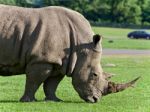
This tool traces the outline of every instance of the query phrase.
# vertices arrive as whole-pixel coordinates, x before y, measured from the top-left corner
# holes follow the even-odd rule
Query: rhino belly
[[[20,58],[18,54],[19,54],[17,50],[15,49],[11,43],[12,42],[7,41],[3,42],[5,41],[2,42],[5,43],[5,47],[4,44],[1,44],[2,40],[0,43],[0,50],[1,48],[0,53],[0,75],[4,76],[17,75],[21,73],[23,73],[22,67],[23,68],[20,63]]]
[[[15,63],[17,64],[11,65],[6,65],[0,64],[0,76],[9,76],[23,74],[24,72],[24,70],[18,65],[20,64]]]

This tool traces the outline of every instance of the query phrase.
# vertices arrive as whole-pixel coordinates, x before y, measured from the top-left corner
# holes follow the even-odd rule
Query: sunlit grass
[[[45,112],[49,111],[56,112],[149,112],[150,108],[149,106],[150,104],[150,88],[149,90],[150,84],[150,68],[149,70],[150,64],[150,57],[134,56],[122,56],[118,57],[114,56],[106,56],[102,58],[102,64],[104,71],[110,72],[116,74],[111,80],[112,80],[119,83],[128,81],[139,76],[143,77],[136,83],[136,87],[134,88],[130,88],[122,92],[115,94],[113,94],[103,97],[99,103],[93,104],[86,103],[82,100],[80,99],[78,95],[73,88],[71,84],[71,78],[69,78],[65,77],[63,81],[60,84],[58,89],[57,94],[60,98],[64,100],[64,102],[57,103],[55,102],[45,102],[43,101],[44,97],[44,94],[41,86],[36,95],[38,102],[26,103],[22,103],[18,102],[19,99],[23,93],[25,80],[25,76],[24,75],[20,76],[6,77],[0,77],[0,111],[3,112]],[[112,63],[116,65],[116,67],[107,67],[104,65],[109,63]]]
[[[109,48],[124,49],[150,49],[150,40],[138,39],[128,39],[127,36],[128,33],[134,30],[137,30],[135,29],[131,29],[115,28],[99,27],[93,27],[94,32],[99,34],[103,36],[104,37],[103,40],[102,45],[103,43],[103,48]],[[111,43],[109,42],[110,40],[114,42]]]

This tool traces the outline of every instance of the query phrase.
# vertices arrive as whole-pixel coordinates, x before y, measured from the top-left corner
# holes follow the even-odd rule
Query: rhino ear
[[[94,49],[96,51],[101,51],[101,48],[100,43],[102,39],[102,38],[99,34],[95,34],[93,37]]]

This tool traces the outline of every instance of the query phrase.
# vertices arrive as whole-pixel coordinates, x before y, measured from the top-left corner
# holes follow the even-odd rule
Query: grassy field
[[[99,103],[93,104],[86,103],[82,100],[79,97],[72,87],[70,78],[65,78],[60,84],[58,89],[57,94],[60,98],[64,100],[64,102],[57,103],[53,102],[46,102],[42,101],[44,97],[44,94],[41,87],[38,91],[36,95],[38,102],[30,103],[22,103],[18,102],[19,99],[23,93],[24,85],[25,81],[25,77],[24,75],[20,76],[8,77],[0,77],[0,112],[46,112],[50,111],[55,112],[105,112],[149,112],[150,108],[149,106],[150,104],[150,88],[149,90],[150,84],[150,68],[149,70],[150,62],[150,57],[143,57],[139,56],[135,57],[130,56],[123,56],[119,57],[111,56],[108,57],[106,56],[102,58],[102,64],[105,71],[113,73],[117,75],[112,78],[113,81],[118,82],[125,82],[130,80],[138,76],[142,76],[142,77],[137,83],[135,88],[129,88],[129,89],[119,93],[110,95],[103,97]],[[112,63],[116,65],[116,67],[107,67],[104,65],[108,63]]]
[[[16,5],[16,1],[18,0],[0,0],[0,4],[4,4],[11,5]]]
[[[86,103],[80,99],[78,95],[73,88],[71,84],[71,78],[65,77],[63,81],[60,84],[58,89],[57,94],[64,102],[58,102],[60,103],[52,102],[47,102],[43,101],[44,97],[44,94],[41,86],[36,95],[36,97],[38,100],[37,102],[27,103],[22,103],[18,101],[23,93],[24,89],[25,81],[25,75],[20,76],[6,77],[0,77],[0,112],[150,112],[150,74],[150,56],[119,56],[121,57],[115,56],[106,56],[102,58],[102,64],[104,71],[116,74],[111,80],[118,82],[125,82],[137,77],[139,76],[143,77],[136,83],[136,88],[130,88],[122,92],[115,94],[113,94],[103,97],[100,102],[94,104]],[[126,35],[135,29],[108,28],[102,27],[93,27],[94,32],[100,34],[104,37],[103,40],[103,48],[107,48],[128,49],[150,49],[150,40],[132,39],[128,39]],[[106,67],[105,64],[112,63],[116,65],[116,67]],[[111,39],[114,43],[108,43]],[[1,4],[4,0],[0,0]],[[13,4],[15,0],[11,0]]]
[[[134,30],[135,29],[130,29],[114,28],[98,27],[93,27],[94,32],[100,34],[104,37],[103,40],[103,48],[110,48],[125,49],[150,49],[150,40],[136,39],[128,39],[127,36],[128,33]],[[110,43],[107,41],[112,40],[113,40],[113,43]]]

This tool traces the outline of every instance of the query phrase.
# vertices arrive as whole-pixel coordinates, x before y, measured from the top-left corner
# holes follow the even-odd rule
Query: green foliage
[[[17,5],[17,0],[0,0],[0,4],[4,4],[13,5]]]
[[[39,7],[55,5],[59,6],[63,6],[68,7],[77,11],[81,13],[89,20],[94,22],[103,23],[111,23],[126,24],[145,25],[149,25],[150,23],[150,0],[0,0],[0,3],[3,4],[8,4],[17,5],[25,7]]]

